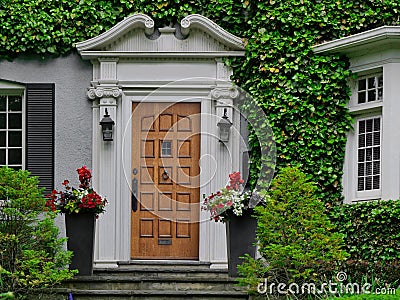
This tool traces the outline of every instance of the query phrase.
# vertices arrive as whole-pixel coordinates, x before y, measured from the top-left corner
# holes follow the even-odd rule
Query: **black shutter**
[[[26,93],[26,149],[26,169],[30,171],[33,176],[38,176],[40,181],[39,187],[45,187],[45,195],[50,193],[54,186],[54,110],[55,88],[55,84],[27,84]]]

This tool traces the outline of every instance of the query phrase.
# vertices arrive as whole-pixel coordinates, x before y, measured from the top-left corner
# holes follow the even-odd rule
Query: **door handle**
[[[138,181],[135,177],[132,181],[132,190],[131,197],[132,211],[135,212],[137,211],[138,201],[137,197],[138,187]]]
[[[162,174],[162,179],[165,180],[169,179],[169,175],[167,170],[165,168],[164,171]]]

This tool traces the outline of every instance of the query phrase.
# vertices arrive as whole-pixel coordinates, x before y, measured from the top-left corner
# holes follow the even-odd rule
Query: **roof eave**
[[[350,36],[313,46],[313,51],[318,54],[342,54],[346,55],[350,57],[359,54],[363,51],[371,49],[382,49],[382,47],[396,43],[400,43],[400,26],[383,26],[378,28],[370,30]]]

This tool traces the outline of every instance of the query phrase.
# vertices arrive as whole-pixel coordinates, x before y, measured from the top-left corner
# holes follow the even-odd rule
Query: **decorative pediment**
[[[180,26],[159,28],[155,30],[154,22],[149,16],[142,14],[135,14],[125,19],[107,31],[94,38],[76,44],[79,53],[85,58],[102,57],[141,57],[174,56],[178,57],[187,56],[217,57],[232,56],[240,56],[244,54],[244,47],[241,39],[231,34],[207,18],[198,14],[187,16],[181,21]]]

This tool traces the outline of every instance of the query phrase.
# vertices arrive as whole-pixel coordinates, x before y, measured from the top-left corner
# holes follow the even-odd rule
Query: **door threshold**
[[[118,262],[118,265],[206,265],[210,265],[210,263],[205,262],[201,262],[197,260],[166,260],[168,259],[162,260],[152,260],[146,259],[140,260],[134,259],[134,260]]]

